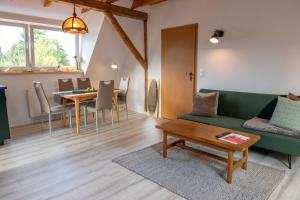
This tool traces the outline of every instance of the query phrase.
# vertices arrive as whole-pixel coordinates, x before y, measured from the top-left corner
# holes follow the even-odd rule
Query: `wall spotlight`
[[[222,30],[215,30],[213,34],[210,39],[210,42],[214,44],[220,43],[219,42],[219,38],[223,37],[224,35],[224,31]]]
[[[117,70],[118,69],[118,65],[116,64],[112,64],[111,67],[113,70]]]

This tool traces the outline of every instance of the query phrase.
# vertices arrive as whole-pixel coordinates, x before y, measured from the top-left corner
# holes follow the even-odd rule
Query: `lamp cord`
[[[76,16],[75,4],[74,2],[73,15],[75,18]]]

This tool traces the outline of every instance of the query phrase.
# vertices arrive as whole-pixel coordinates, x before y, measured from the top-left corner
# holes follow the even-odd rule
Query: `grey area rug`
[[[233,182],[230,186],[226,181],[226,164],[222,162],[214,160],[181,148],[175,147],[168,151],[168,158],[164,159],[162,156],[162,144],[156,144],[156,145],[131,153],[124,155],[113,160],[113,161],[126,168],[148,179],[173,192],[187,199],[194,200],[266,200],[280,182],[284,175],[284,171],[252,163],[248,163],[248,171],[240,169],[235,170],[233,176]]]

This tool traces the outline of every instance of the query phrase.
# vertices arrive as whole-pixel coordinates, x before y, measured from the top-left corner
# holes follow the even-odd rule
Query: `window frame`
[[[29,30],[30,28],[30,47],[31,63],[31,67],[34,68],[42,69],[43,68],[56,68],[59,66],[36,66],[35,64],[35,60],[34,43],[34,29],[53,31],[62,32],[61,28],[48,26],[34,25],[30,25]],[[78,56],[78,51],[76,50],[80,47],[77,46],[77,40],[79,40],[79,39],[78,35],[75,35],[74,38],[74,56]],[[73,66],[76,67],[78,66]]]
[[[15,22],[1,21],[0,19],[0,25],[7,26],[23,28],[24,30],[24,37],[25,55],[25,66],[1,66],[0,64],[0,68],[10,68],[23,69],[28,67],[29,65],[30,67],[30,62],[29,45],[29,39],[28,34],[29,36],[28,28],[28,24],[17,23]]]
[[[62,32],[61,28],[58,26],[51,25],[47,25],[41,24],[43,25],[33,23],[25,22],[24,23],[8,21],[4,21],[0,19],[0,25],[16,27],[20,27],[24,29],[25,54],[26,66],[0,66],[0,70],[3,69],[9,68],[13,70],[17,70],[32,69],[30,70],[39,69],[55,69],[59,66],[42,66],[44,67],[35,66],[35,62],[34,41],[34,29],[48,30],[53,31],[57,31]],[[74,36],[74,56],[79,56],[79,36],[78,34]],[[79,66],[72,66],[80,69],[80,63]]]

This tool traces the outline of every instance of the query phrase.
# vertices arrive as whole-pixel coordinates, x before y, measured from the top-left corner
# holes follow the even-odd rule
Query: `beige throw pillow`
[[[216,117],[217,115],[218,102],[219,94],[218,92],[215,92],[211,93],[206,93],[208,94],[203,93],[199,93],[194,95],[193,98],[193,109],[191,115],[195,115],[211,117]]]
[[[289,99],[295,101],[300,101],[300,98],[292,93],[289,93],[287,97]]]

